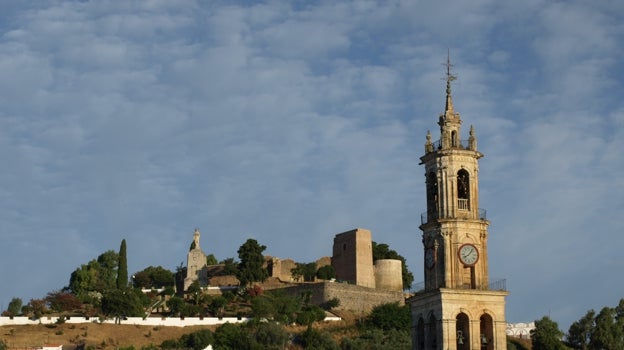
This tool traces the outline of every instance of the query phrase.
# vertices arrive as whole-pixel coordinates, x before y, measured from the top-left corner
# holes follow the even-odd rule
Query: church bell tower
[[[451,73],[450,59],[446,61],[446,100],[444,113],[439,116],[440,140],[433,142],[429,131],[426,136],[425,153],[420,159],[425,168],[426,198],[427,211],[421,215],[422,242],[424,251],[424,289],[416,293],[410,300],[412,313],[413,349],[420,350],[441,349],[472,350],[506,350],[505,298],[507,294],[504,280],[491,281],[488,272],[488,222],[485,209],[479,208],[478,161],[484,155],[477,150],[477,140],[472,125],[467,140],[460,140],[462,120],[454,109],[451,92],[451,82],[456,79]]]

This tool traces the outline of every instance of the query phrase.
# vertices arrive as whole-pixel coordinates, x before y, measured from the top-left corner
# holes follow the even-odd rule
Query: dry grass
[[[183,335],[207,328],[213,331],[219,326],[200,326],[178,327],[122,325],[91,323],[77,324],[65,324],[55,325],[34,325],[4,326],[0,327],[0,339],[4,340],[10,348],[20,348],[40,346],[47,344],[63,344],[65,349],[72,349],[75,345],[83,343],[87,346],[92,346],[98,349],[115,349],[119,347],[127,347],[132,345],[136,349],[152,344],[158,346],[166,339],[178,339]],[[354,321],[339,321],[337,322],[321,322],[314,325],[315,329],[321,329],[331,332],[336,340],[344,336],[353,336],[354,330]],[[287,326],[287,332],[295,334],[305,332],[305,326]]]
[[[93,346],[98,349],[114,349],[118,347],[127,347],[131,345],[138,349],[146,345],[159,345],[166,339],[177,339],[183,335],[202,329],[209,328],[214,331],[214,327],[195,326],[191,327],[173,327],[101,324],[95,323],[83,324],[63,324],[57,325],[53,328],[47,325],[0,326],[0,339],[4,340],[10,348],[41,346],[45,344],[63,344],[65,349],[71,349],[73,345],[83,343],[89,346]]]

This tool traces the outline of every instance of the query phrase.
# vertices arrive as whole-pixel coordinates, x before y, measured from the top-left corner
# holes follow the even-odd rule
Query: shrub
[[[393,303],[383,304],[374,307],[364,324],[369,327],[378,328],[385,330],[393,329],[398,330],[410,331],[411,319],[411,313],[409,307],[405,305],[399,306],[397,302]]]
[[[255,342],[261,346],[257,347],[268,350],[279,350],[284,349],[289,339],[289,335],[283,327],[275,323],[270,322],[259,324],[255,332],[254,337]]]
[[[307,349],[330,350],[339,350],[340,348],[338,345],[328,333],[318,331],[310,327],[308,327],[306,331],[299,336],[299,340],[303,346]]]

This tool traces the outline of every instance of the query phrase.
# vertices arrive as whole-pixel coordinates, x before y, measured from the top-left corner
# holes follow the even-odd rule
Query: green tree
[[[535,321],[535,328],[531,332],[532,348],[538,350],[562,350],[567,349],[561,340],[563,333],[559,329],[557,323],[552,320],[549,317],[545,316],[541,319]]]
[[[409,332],[411,324],[411,312],[408,305],[399,306],[398,302],[391,303],[381,304],[374,307],[369,315],[365,320],[365,324],[370,327],[385,330],[389,330],[394,329]]]
[[[96,291],[101,293],[112,288],[116,288],[117,268],[119,258],[117,253],[113,249],[101,254],[97,259],[92,260],[76,269],[70,276],[69,289],[83,301],[88,299],[88,293]]]
[[[144,316],[144,310],[142,301],[139,295],[140,291],[136,291],[131,289],[112,289],[105,292],[105,293],[102,299],[102,311],[108,316],[112,316],[119,318],[122,316],[128,316],[135,317]]]
[[[590,309],[580,320],[574,322],[570,327],[568,332],[567,339],[568,345],[572,346],[574,349],[585,350],[589,350],[591,337],[594,329],[594,325],[595,311]]]
[[[118,289],[125,289],[128,285],[128,278],[127,257],[127,253],[126,240],[122,239],[120,246],[118,257],[118,269],[117,274],[116,285]]]
[[[216,328],[214,335],[214,341],[215,349],[224,350],[245,350],[251,348],[251,343],[249,333],[244,330],[243,328],[238,325],[230,323],[226,323]]]
[[[116,288],[117,274],[117,270],[119,259],[118,253],[113,250],[109,250],[98,256],[97,260],[99,267],[97,291],[103,292],[108,289]]]
[[[214,254],[210,254],[206,256],[206,265],[215,265],[219,263],[214,255]]]
[[[185,306],[185,302],[182,298],[175,296],[173,297],[172,297],[167,301],[167,305],[169,309],[170,314],[173,316],[179,316],[183,310],[184,306]]]
[[[310,263],[296,263],[295,267],[291,269],[291,274],[295,280],[299,280],[303,277],[303,281],[309,282],[313,281],[317,271],[315,261]]]
[[[623,324],[618,321],[616,308],[604,307],[595,318],[595,326],[590,338],[590,348],[595,349],[624,349],[624,331]]]
[[[264,257],[262,253],[267,247],[259,244],[255,239],[248,239],[238,250],[238,254],[240,261],[238,268],[238,272],[237,276],[242,286],[248,286],[253,282],[262,282],[268,278],[268,273],[267,269],[263,267],[264,263]]]
[[[186,347],[195,350],[203,350],[209,345],[214,342],[214,336],[212,332],[208,329],[204,329],[182,336],[179,342]]]
[[[253,348],[269,350],[280,350],[285,349],[289,339],[289,335],[287,331],[280,325],[276,323],[272,322],[265,322],[258,325],[253,335],[255,342],[258,346]]]
[[[219,263],[224,265],[223,269],[219,275],[226,275],[224,276],[232,275],[236,276],[238,273],[238,264],[235,260],[234,258],[227,258],[223,260]]]
[[[339,350],[340,348],[336,342],[333,339],[330,334],[316,330],[311,327],[308,327],[305,332],[302,333],[299,338],[301,342],[305,349],[326,350]]]
[[[7,350],[8,348],[8,346],[5,341],[0,339],[0,350]]]
[[[224,297],[220,296],[218,296],[213,299],[212,300],[210,304],[210,310],[215,316],[219,317],[223,316],[225,306],[227,305],[227,301]]]
[[[161,266],[153,267],[155,266],[150,266],[142,270],[133,274],[133,281],[134,287],[141,288],[157,288],[170,286],[174,286],[174,275],[172,271],[166,269]]]
[[[346,350],[383,350],[387,349],[400,350],[407,350],[411,349],[411,340],[410,333],[406,331],[393,330],[384,331],[377,328],[363,330],[357,337],[351,338],[343,338],[341,342],[341,349]]]
[[[410,289],[414,279],[412,272],[408,268],[406,261],[406,259],[395,251],[390,249],[388,245],[383,243],[379,244],[372,242],[373,261],[381,259],[396,259],[401,261],[402,269],[402,275],[403,289],[408,290]]]
[[[17,316],[21,314],[23,303],[21,298],[15,297],[13,298],[12,298],[8,305],[7,312],[5,313],[9,316]]]
[[[325,280],[329,280],[336,277],[335,268],[331,265],[327,265],[320,267],[317,271],[316,276],[317,278]]]

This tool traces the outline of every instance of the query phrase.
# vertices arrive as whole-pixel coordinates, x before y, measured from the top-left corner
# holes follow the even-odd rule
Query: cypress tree
[[[126,249],[126,243],[125,239],[123,239],[120,246],[119,255],[118,268],[117,279],[116,284],[118,289],[127,288],[128,278],[127,260]]]

